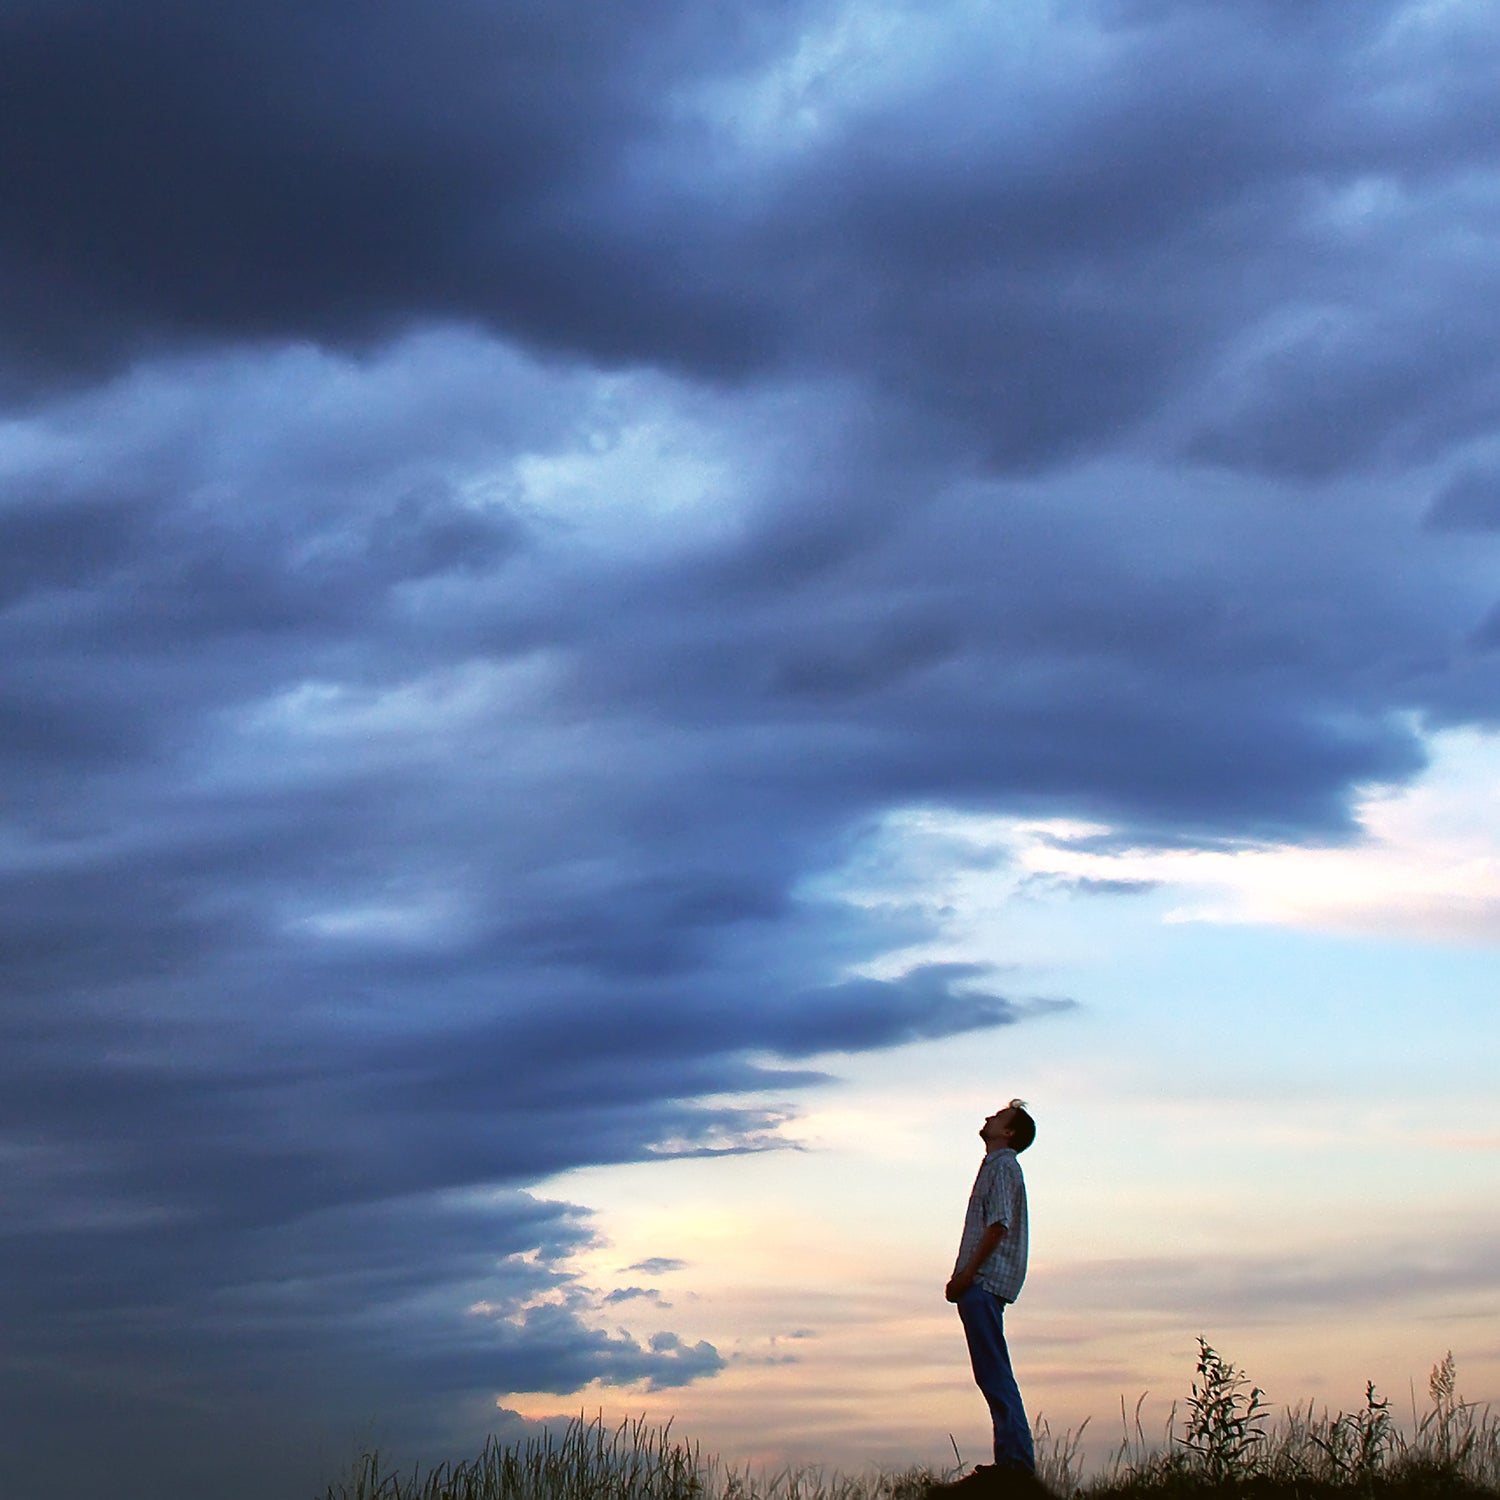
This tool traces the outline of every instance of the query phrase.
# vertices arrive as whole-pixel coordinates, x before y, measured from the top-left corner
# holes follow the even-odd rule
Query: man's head
[[[985,1120],[979,1132],[988,1150],[1011,1148],[1018,1153],[1027,1149],[1035,1137],[1036,1127],[1022,1100],[1013,1098],[1007,1106],[997,1111]]]

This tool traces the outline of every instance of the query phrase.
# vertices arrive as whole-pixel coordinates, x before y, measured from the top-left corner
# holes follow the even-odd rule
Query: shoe
[[[953,1482],[931,1485],[927,1493],[934,1500],[1055,1500],[1053,1494],[1032,1471],[1016,1467],[991,1464],[977,1466],[971,1473]]]

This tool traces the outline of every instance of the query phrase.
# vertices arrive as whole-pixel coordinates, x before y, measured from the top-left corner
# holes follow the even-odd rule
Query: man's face
[[[987,1146],[993,1149],[1009,1144],[1011,1111],[1007,1106],[986,1118],[978,1133]]]

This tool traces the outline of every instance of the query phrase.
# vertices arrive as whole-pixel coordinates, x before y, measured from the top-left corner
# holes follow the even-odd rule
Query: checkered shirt
[[[1027,1204],[1024,1177],[1015,1151],[1007,1147],[990,1151],[981,1163],[968,1204],[958,1256],[955,1265],[955,1274],[967,1264],[987,1226],[997,1223],[1006,1225],[1006,1235],[978,1270],[974,1283],[1008,1302],[1016,1301],[1026,1275],[1028,1248]]]

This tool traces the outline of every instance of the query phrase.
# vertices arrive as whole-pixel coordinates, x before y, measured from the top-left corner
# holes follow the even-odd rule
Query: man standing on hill
[[[1003,1329],[1003,1308],[1019,1295],[1027,1270],[1028,1232],[1026,1189],[1018,1157],[1035,1139],[1035,1124],[1019,1099],[985,1119],[979,1133],[987,1148],[969,1199],[958,1257],[944,1296],[957,1306],[966,1337],[975,1379],[988,1404],[993,1422],[995,1479],[1010,1474],[1034,1475],[1035,1465],[1031,1431],[1011,1365]]]

